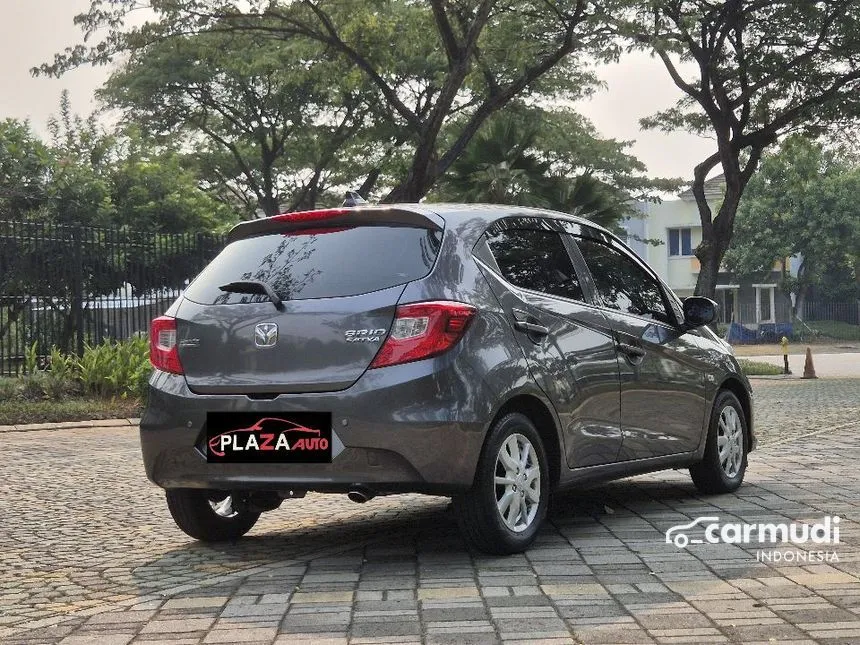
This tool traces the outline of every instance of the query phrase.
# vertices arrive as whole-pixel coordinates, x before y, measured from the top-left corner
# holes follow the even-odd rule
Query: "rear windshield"
[[[441,243],[442,233],[422,228],[401,227],[364,226],[265,235],[236,241],[228,245],[189,286],[185,294],[188,299],[201,304],[237,304],[266,301],[265,295],[224,292],[218,286],[238,281],[249,280],[267,282],[283,300],[309,299],[357,295],[406,283],[426,276],[433,266]]]

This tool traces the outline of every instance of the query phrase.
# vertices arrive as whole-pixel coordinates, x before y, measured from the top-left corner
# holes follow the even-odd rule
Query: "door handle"
[[[516,320],[514,324],[517,329],[536,335],[545,336],[549,334],[549,329],[543,325],[533,322]]]
[[[617,346],[619,350],[628,356],[632,358],[642,358],[646,356],[646,352],[643,348],[623,342],[619,342]]]
[[[520,309],[512,309],[512,313],[514,318],[514,327],[519,330],[538,336],[545,336],[550,333],[548,328],[540,323],[535,317]]]

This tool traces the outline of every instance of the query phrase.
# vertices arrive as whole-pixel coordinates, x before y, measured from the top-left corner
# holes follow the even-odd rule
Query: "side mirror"
[[[716,319],[718,310],[718,304],[712,300],[704,297],[692,296],[683,300],[684,324],[684,330],[694,329],[711,323]]]

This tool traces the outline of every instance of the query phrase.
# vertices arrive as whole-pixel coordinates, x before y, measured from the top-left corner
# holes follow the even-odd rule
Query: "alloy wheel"
[[[219,500],[209,500],[209,505],[216,514],[224,518],[231,518],[237,515],[237,511],[234,509],[233,504],[232,495],[228,495]]]
[[[738,412],[735,408],[730,405],[722,410],[718,423],[717,444],[719,460],[720,465],[727,477],[732,478],[736,477],[740,471],[744,455],[743,428]]]
[[[540,464],[537,453],[529,440],[523,435],[516,433],[511,435],[502,443],[497,456],[495,471],[494,485],[498,511],[505,525],[511,530],[518,533],[526,530],[533,523],[540,505],[541,479]]]

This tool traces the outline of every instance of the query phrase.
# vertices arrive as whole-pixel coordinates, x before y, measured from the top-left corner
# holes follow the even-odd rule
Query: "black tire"
[[[522,552],[533,542],[546,515],[550,494],[550,473],[545,450],[539,433],[528,417],[519,413],[510,413],[496,422],[490,430],[477,467],[473,486],[468,492],[453,499],[453,506],[461,532],[468,543],[476,549],[486,553],[502,555]],[[533,520],[526,528],[517,532],[508,527],[501,516],[497,504],[497,487],[495,483],[497,460],[502,445],[510,436],[518,434],[526,438],[534,450],[540,470],[539,499]]]
[[[748,442],[748,433],[747,422],[742,405],[735,395],[729,391],[721,391],[716,398],[711,415],[705,450],[702,461],[690,467],[690,474],[693,482],[699,491],[708,494],[716,494],[733,492],[741,486],[747,466]],[[726,471],[719,455],[718,440],[720,433],[720,418],[726,408],[733,408],[740,422],[742,431],[740,435],[741,445],[740,463],[735,474],[731,476]]]
[[[244,510],[239,510],[229,517],[219,515],[210,504],[210,500],[214,501],[226,497],[226,493],[197,489],[173,489],[165,491],[169,510],[177,526],[190,537],[206,542],[234,541],[246,534],[255,524],[261,514]]]

